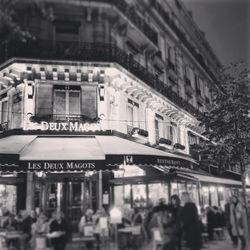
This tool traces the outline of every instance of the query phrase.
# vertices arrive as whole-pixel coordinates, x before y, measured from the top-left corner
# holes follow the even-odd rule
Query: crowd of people
[[[217,206],[202,208],[199,213],[196,205],[191,199],[189,193],[183,193],[181,197],[175,195],[171,196],[170,203],[167,205],[164,199],[160,199],[156,206],[150,205],[145,213],[138,208],[130,209],[123,209],[122,214],[122,218],[116,229],[121,229],[129,227],[134,228],[134,233],[132,233],[131,244],[129,246],[129,239],[124,246],[120,241],[119,248],[123,249],[125,245],[132,249],[143,249],[143,243],[149,244],[153,243],[153,248],[165,250],[200,250],[202,247],[202,234],[208,234],[209,240],[214,240],[214,232],[216,228],[227,229],[233,245],[236,247],[240,244],[241,250],[246,250],[246,243],[248,231],[248,225],[247,214],[250,210],[246,209],[236,196],[232,196],[228,201],[223,209]],[[1,210],[0,223],[0,228],[9,231],[14,230],[23,232],[17,243],[17,249],[26,250],[33,250],[37,249],[36,240],[39,235],[47,235],[43,238],[49,239],[50,246],[55,250],[64,250],[68,241],[71,239],[71,229],[62,212],[58,211],[54,211],[49,218],[45,213],[36,214],[33,210],[29,213],[24,210],[15,216],[9,212],[5,207]],[[78,226],[78,230],[81,235],[85,236],[94,235],[96,243],[100,241],[100,235],[108,237],[114,233],[114,229],[110,223],[110,215],[103,209],[97,210],[95,214],[92,209],[87,209],[80,219]],[[87,245],[87,249],[92,249],[94,243],[90,241]],[[123,239],[118,237],[118,241]]]

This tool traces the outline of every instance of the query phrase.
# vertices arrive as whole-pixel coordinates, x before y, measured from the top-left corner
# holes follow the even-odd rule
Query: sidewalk
[[[211,241],[205,246],[201,249],[204,250],[235,250],[235,248],[233,247],[231,242],[230,239],[226,238],[225,240],[221,240]],[[119,250],[117,246],[117,244],[111,242],[105,246],[101,246],[100,249],[101,250]],[[87,248],[74,246],[70,244],[70,245],[69,247],[68,245],[66,250],[80,250],[85,249]],[[145,245],[139,250],[152,250],[152,246],[150,245]]]

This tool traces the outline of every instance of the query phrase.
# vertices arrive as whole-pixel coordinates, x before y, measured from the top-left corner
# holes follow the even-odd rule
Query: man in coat
[[[196,205],[191,200],[189,193],[185,192],[182,195],[182,200],[184,204],[181,215],[182,233],[182,238],[185,243],[185,246],[190,250],[200,250],[202,246],[201,228],[201,224],[199,219],[198,212]]]

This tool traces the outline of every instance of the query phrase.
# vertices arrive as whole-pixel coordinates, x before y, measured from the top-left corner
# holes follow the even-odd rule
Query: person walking
[[[215,212],[213,208],[208,206],[207,208],[206,206],[206,218],[207,229],[209,240],[213,240],[214,239],[214,235],[213,231],[216,226],[215,223],[216,225],[216,217]]]
[[[182,195],[182,200],[184,203],[181,214],[182,234],[182,238],[185,244],[185,247],[190,250],[200,250],[202,246],[201,228],[201,224],[199,219],[198,212],[196,205],[191,200],[189,193],[185,192]]]
[[[239,246],[238,245],[239,239],[241,242],[241,250],[245,250],[246,249],[246,245],[245,232],[246,231],[245,226],[245,219],[246,221],[245,210],[243,204],[239,201],[238,197],[234,196],[232,198],[232,203],[230,207],[230,223],[232,231],[232,234],[235,238],[235,247]]]
[[[160,200],[160,201],[159,205],[154,208],[154,213],[149,225],[152,231],[153,239],[153,249],[158,249],[158,245],[160,245],[162,250],[175,250],[176,242],[176,232],[173,226],[171,208]]]
[[[64,218],[64,216],[62,212],[61,211],[57,211],[55,215],[55,219],[51,222],[49,231],[52,236],[51,239],[51,243],[54,249],[55,250],[64,250],[66,246],[68,234],[68,226]]]
[[[171,226],[173,229],[173,233],[175,234],[174,239],[174,246],[175,250],[180,250],[181,248],[181,215],[182,209],[180,200],[178,195],[172,195],[170,199],[170,209],[172,216],[172,221]]]

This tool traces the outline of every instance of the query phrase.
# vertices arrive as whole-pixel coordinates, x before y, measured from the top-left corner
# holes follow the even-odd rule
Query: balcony
[[[22,57],[20,58],[55,60],[64,60],[88,62],[114,62],[120,65],[137,77],[146,84],[160,93],[181,108],[193,115],[199,115],[199,111],[189,103],[178,95],[167,86],[167,84],[161,81],[158,76],[150,72],[144,67],[134,60],[133,58],[113,44],[101,43],[86,43],[70,42],[37,40],[26,43],[18,42],[11,42],[6,45],[0,45],[0,51],[4,51],[0,55],[0,63],[4,63],[7,59]],[[0,69],[4,67],[3,64]],[[34,76],[38,78],[40,76]]]

